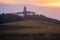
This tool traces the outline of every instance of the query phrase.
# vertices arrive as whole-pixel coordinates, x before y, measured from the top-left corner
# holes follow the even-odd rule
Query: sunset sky
[[[49,17],[55,18],[55,19],[59,19],[60,20],[60,0],[0,0],[0,13],[2,13],[2,12],[18,12],[18,11],[22,11],[23,8],[23,6],[19,6],[19,5],[17,5],[17,4],[24,4],[25,6],[27,4],[31,5],[31,6],[27,6],[27,9],[36,12],[37,14],[43,14]],[[11,4],[16,4],[16,5],[11,5]],[[32,5],[35,5],[35,6],[32,6]],[[8,4],[8,5],[7,5]],[[10,4],[10,5],[9,4]],[[21,9],[21,10],[20,10]]]
[[[60,7],[60,0],[0,0],[0,4],[30,4],[38,6],[51,6]]]

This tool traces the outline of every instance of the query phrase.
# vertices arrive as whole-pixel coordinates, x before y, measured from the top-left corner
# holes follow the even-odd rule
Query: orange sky
[[[54,7],[60,7],[60,0],[0,0],[0,4],[30,4],[38,6],[44,6],[51,7],[49,6]]]

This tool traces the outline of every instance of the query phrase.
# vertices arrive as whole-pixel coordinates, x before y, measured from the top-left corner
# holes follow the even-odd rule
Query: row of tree
[[[17,21],[30,20],[37,20],[38,21],[39,20],[52,23],[60,24],[60,21],[55,19],[49,18],[43,15],[36,15],[23,17],[11,14],[0,14],[0,25],[2,23],[13,22]]]
[[[21,21],[22,19],[22,17],[16,15],[8,14],[0,14],[0,24],[3,23],[12,22],[17,21]]]

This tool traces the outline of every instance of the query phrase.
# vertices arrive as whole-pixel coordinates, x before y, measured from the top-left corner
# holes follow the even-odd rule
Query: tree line
[[[13,22],[26,20],[37,20],[38,21],[39,20],[52,23],[60,24],[60,20],[49,18],[43,15],[36,15],[23,17],[16,15],[10,14],[6,14],[2,13],[4,14],[0,14],[0,24],[9,22]]]

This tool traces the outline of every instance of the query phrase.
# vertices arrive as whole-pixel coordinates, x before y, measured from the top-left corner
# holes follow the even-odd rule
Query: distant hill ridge
[[[51,23],[60,24],[60,20],[56,20],[56,19],[49,18],[43,15],[36,15],[23,17],[11,14],[0,14],[0,24],[4,23],[13,22],[19,21],[30,20],[35,20],[39,21],[37,20],[47,22]]]

